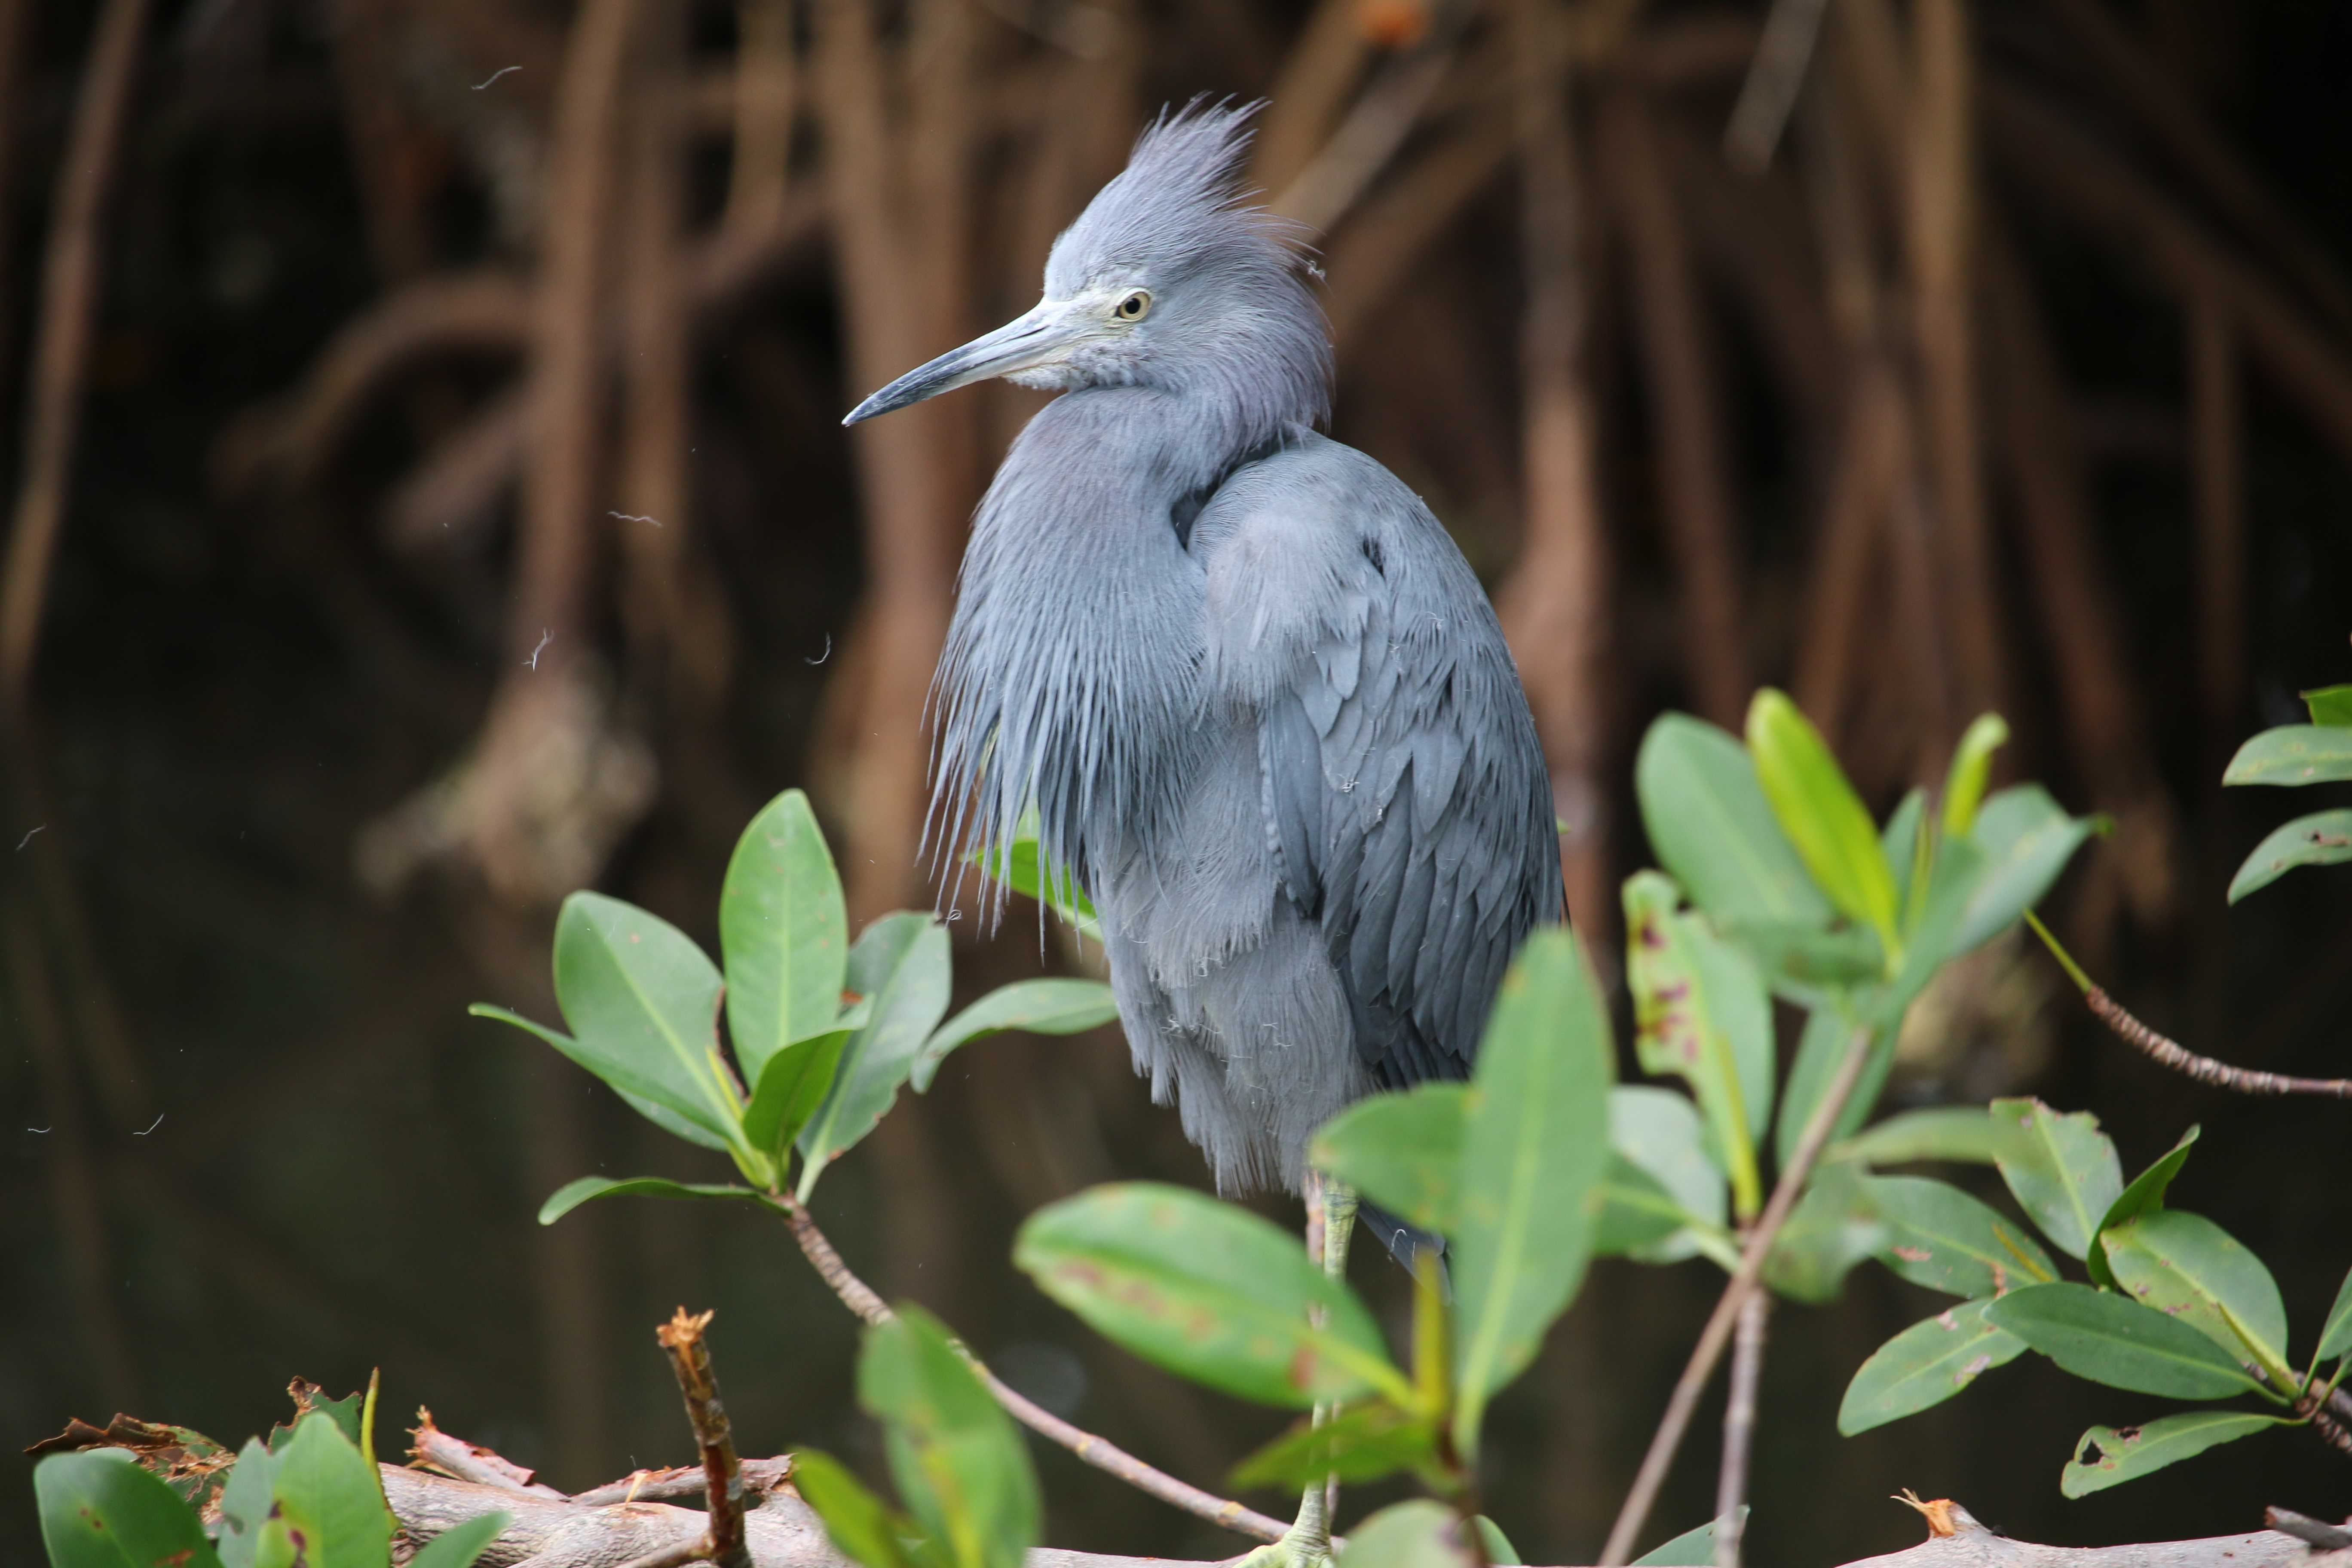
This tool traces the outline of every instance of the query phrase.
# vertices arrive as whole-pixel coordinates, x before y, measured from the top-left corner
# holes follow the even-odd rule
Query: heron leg
[[[1258,1547],[1234,1564],[1234,1568],[1330,1568],[1332,1554],[1330,1526],[1337,1508],[1337,1477],[1307,1487],[1295,1523],[1280,1541]],[[1309,1173],[1307,1196],[1309,1214],[1307,1232],[1310,1253],[1318,1253],[1326,1276],[1344,1280],[1349,1244],[1360,1202],[1354,1189]],[[1336,1402],[1316,1405],[1311,1421],[1319,1427],[1339,1412]]]

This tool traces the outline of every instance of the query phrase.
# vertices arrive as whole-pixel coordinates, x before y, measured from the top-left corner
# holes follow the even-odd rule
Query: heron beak
[[[976,382],[1009,375],[1055,363],[1076,346],[1081,338],[1068,301],[1045,300],[1015,320],[896,379],[858,405],[842,422],[848,426]]]

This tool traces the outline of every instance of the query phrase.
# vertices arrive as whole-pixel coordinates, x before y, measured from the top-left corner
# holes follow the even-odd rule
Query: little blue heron
[[[1112,984],[1135,1064],[1205,1154],[1221,1192],[1272,1184],[1307,1192],[1305,1145],[1315,1128],[1365,1093],[1465,1077],[1505,964],[1533,925],[1562,918],[1561,880],[1548,773],[1515,667],[1478,581],[1428,507],[1376,460],[1315,433],[1327,415],[1332,350],[1294,226],[1240,200],[1236,188],[1251,110],[1200,104],[1159,121],[1049,253],[1042,301],[1017,320],[890,383],[847,416],[852,424],[989,377],[1062,391],[1016,437],[977,512],[936,685],[940,718],[933,814],[940,840],[995,866],[1034,810],[1044,875],[1084,888],[1097,906]],[[1265,1561],[1302,1563],[1328,1556],[1322,1488]],[[1313,1184],[1323,1211],[1324,1268],[1342,1271],[1356,1200],[1337,1184]],[[1366,1211],[1406,1263],[1427,1238]]]

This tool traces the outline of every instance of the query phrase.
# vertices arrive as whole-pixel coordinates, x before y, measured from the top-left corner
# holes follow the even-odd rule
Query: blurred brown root
[[[1551,773],[1555,809],[1562,821],[1561,853],[1569,914],[1589,941],[1603,944],[1614,925],[1604,769],[1609,760],[1610,718],[1601,668],[1609,644],[1609,558],[1598,486],[1593,404],[1585,357],[1589,305],[1582,259],[1591,246],[1584,227],[1592,205],[1583,197],[1564,85],[1538,64],[1551,53],[1558,19],[1540,0],[1515,0],[1508,17],[1520,69],[1512,89],[1520,174],[1520,245],[1528,288],[1521,332],[1523,543],[1514,574],[1498,595],[1498,609],[1517,658]]]
[[[1605,929],[1616,866],[1604,856],[1615,690],[1651,679],[1602,650],[1670,660],[1692,707],[1730,723],[1759,680],[1790,680],[1872,793],[1932,776],[1962,719],[2015,700],[2045,657],[2084,784],[2124,820],[2125,908],[2166,921],[2174,806],[2137,731],[2141,714],[2054,357],[2035,345],[1990,246],[2019,191],[2177,293],[2191,314],[2202,708],[2217,736],[2246,700],[2245,549],[2232,366],[2264,371],[2352,458],[2352,365],[2333,331],[2351,289],[2128,31],[2087,0],[2068,0],[2033,47],[2080,51],[2083,103],[2022,81],[2014,45],[1960,0],[1837,0],[1815,16],[1808,3],[1655,16],[1615,0],[1528,23],[1515,12],[1431,4],[1398,32],[1349,0],[1327,0],[1282,47],[1236,7],[1196,19],[1204,48],[1261,73],[1268,94],[1251,178],[1327,230],[1328,304],[1344,374],[1380,391],[1363,427],[1393,434],[1455,498],[1520,497],[1521,531],[1467,541],[1483,563],[1517,560],[1499,590],[1569,817],[1601,857],[1570,873],[1579,919]],[[829,254],[846,385],[802,387],[773,407],[827,408],[961,341],[1025,294],[1049,237],[1108,173],[1142,115],[1149,47],[1196,26],[1106,4],[1076,21],[922,1],[741,0],[732,57],[649,40],[609,69],[633,85],[627,110],[584,102],[585,6],[557,90],[518,100],[546,118],[539,255],[462,272],[415,262],[432,183],[484,162],[489,100],[402,99],[360,54],[338,58],[352,112],[400,143],[362,154],[386,295],[333,338],[294,394],[240,420],[217,451],[224,485],[320,492],[385,396],[471,360],[514,357],[521,381],[415,424],[422,455],[377,498],[387,543],[423,557],[481,527],[522,475],[504,679],[476,758],[453,769],[481,806],[462,833],[410,832],[481,864],[520,865],[490,795],[513,729],[567,720],[623,748],[657,693],[677,739],[713,724],[742,651],[697,508],[696,369],[740,306]],[[925,800],[923,700],[948,614],[964,517],[1029,397],[996,390],[911,409],[850,434],[867,574],[829,658],[808,773],[838,829],[860,914],[926,896],[915,855]],[[1389,412],[1424,386],[1499,386],[1482,232],[1514,154],[1520,163],[1518,384],[1516,447]],[[1801,454],[1794,595],[1747,581],[1774,545],[1734,425],[1736,337],[1759,349]],[[1611,562],[1643,563],[1653,530],[1675,604],[1666,632],[1621,642]],[[1646,405],[1634,446],[1602,441],[1593,341]],[[2083,104],[2126,116],[2153,151],[2136,161],[2081,128]],[[1541,88],[1567,151],[1535,176],[1527,112]],[[465,47],[547,51],[562,35],[534,22],[509,37],[475,17]],[[644,808],[626,789],[573,839],[609,847]],[[730,153],[715,213],[689,174],[713,142]],[[567,696],[527,699],[530,678],[591,653]],[[2005,537],[2034,568],[2015,592],[1994,579]],[[1586,272],[1616,247],[1625,288],[1595,297]],[[1794,105],[1793,155],[1760,161],[1771,125]],[[1721,113],[1744,79],[1743,119],[1727,161]],[[2062,421],[2043,429],[2016,412],[2017,388]],[[820,362],[761,350],[763,362],[805,378]],[[390,27],[404,0],[377,0],[369,25]]]
[[[0,736],[19,727],[29,701],[31,673],[69,489],[90,347],[102,289],[106,212],[142,60],[149,0],[105,0],[81,82],[53,197],[25,408],[26,425],[5,559],[0,562]],[[22,47],[23,21],[13,21],[16,37],[0,37],[12,59]]]
[[[1997,237],[1991,247],[1988,292],[2003,448],[2019,501],[2020,542],[2028,558],[2043,635],[2053,655],[2065,736],[2093,805],[2114,815],[2117,826],[2110,865],[2136,914],[2153,924],[2171,914],[2178,844],[2172,809],[2158,778],[2137,681],[2126,652],[2110,587],[2097,564],[2088,490],[2053,352],[2027,282],[2009,245]]]
[[[502,269],[426,277],[405,286],[340,330],[321,353],[303,384],[277,406],[246,412],[221,438],[215,456],[215,480],[231,493],[246,491],[268,474],[293,487],[315,482],[358,421],[396,378],[423,363],[455,353],[519,355],[530,346],[530,297],[524,282]]]
[[[1752,688],[1739,587],[1747,553],[1733,518],[1713,350],[1682,221],[1645,99],[1622,86],[1603,94],[1597,112],[1596,163],[1612,177],[1612,207],[1622,225],[1654,436],[1654,486],[1680,596],[1680,642],[1694,707],[1703,717],[1737,730]]]

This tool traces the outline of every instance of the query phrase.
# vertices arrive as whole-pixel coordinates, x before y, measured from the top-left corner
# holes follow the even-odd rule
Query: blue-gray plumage
[[[1478,582],[1429,509],[1376,460],[1314,433],[1327,413],[1331,348],[1289,227],[1234,199],[1247,111],[1196,107],[1147,131],[1129,163],[1052,247],[1042,303],[1014,322],[898,380],[852,413],[853,422],[990,375],[1065,391],[1020,434],[978,510],[937,684],[940,722],[933,830],[951,851],[976,845],[992,864],[1034,808],[1045,867],[1071,874],[1097,904],[1112,983],[1136,1064],[1206,1155],[1221,1189],[1302,1184],[1306,1141],[1318,1123],[1368,1091],[1465,1076],[1505,963],[1532,925],[1561,918],[1561,886],[1548,775],[1514,665]]]

